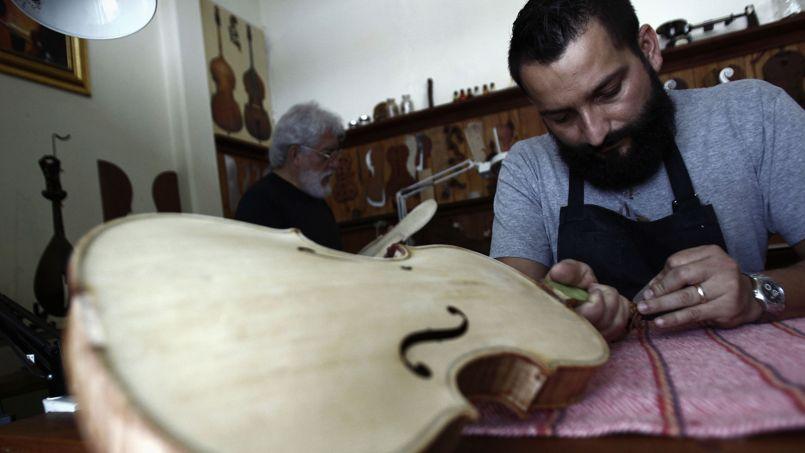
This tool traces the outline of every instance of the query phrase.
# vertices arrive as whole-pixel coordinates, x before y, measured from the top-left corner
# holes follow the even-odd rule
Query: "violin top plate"
[[[453,246],[407,247],[402,257],[386,259],[349,254],[318,246],[295,230],[276,230],[224,219],[186,214],[149,214],[125,217],[96,228],[81,240],[71,260],[69,281],[75,307],[70,327],[83,331],[101,365],[140,414],[172,443],[194,451],[416,451],[433,444],[451,423],[476,419],[478,413],[462,394],[461,371],[484,357],[515,357],[517,363],[536,365],[507,367],[520,377],[472,375],[465,387],[500,393],[526,393],[521,409],[536,408],[539,397],[551,404],[564,404],[578,398],[590,374],[608,359],[608,345],[593,327],[534,282],[494,259]],[[78,381],[72,383],[82,409],[93,410],[92,393]],[[428,378],[416,373],[410,364],[424,364],[430,371]],[[69,355],[68,372],[75,372],[82,358]],[[561,370],[569,370],[565,379],[551,380]]]

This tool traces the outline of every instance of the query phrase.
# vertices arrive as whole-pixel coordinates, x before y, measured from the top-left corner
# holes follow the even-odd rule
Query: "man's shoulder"
[[[672,90],[670,94],[675,104],[677,112],[676,118],[679,132],[691,131],[695,134],[701,133],[702,129],[739,128],[752,128],[758,126],[760,122],[764,121],[764,115],[784,91],[779,88],[764,81],[752,79],[746,79],[718,85],[714,87],[682,90]]]
[[[765,81],[756,79],[745,79],[722,84],[712,87],[670,91],[670,95],[679,108],[691,105],[707,108],[722,108],[726,106],[735,106],[745,110],[749,105],[758,104],[776,98],[783,90]]]
[[[547,158],[556,153],[556,145],[552,137],[548,133],[541,135],[532,137],[516,142],[509,151],[508,159],[519,162],[528,161],[532,162]]]
[[[275,210],[278,205],[278,184],[276,175],[268,174],[251,185],[243,194],[238,202],[235,217],[240,220],[253,221],[252,219],[260,217],[269,211]],[[263,223],[254,221],[254,223]]]
[[[562,185],[567,178],[567,167],[559,155],[556,143],[551,135],[545,134],[517,142],[510,150],[509,154],[503,162],[503,166],[499,175],[499,187],[512,186],[524,190],[529,187],[534,189]]]
[[[247,194],[251,193],[254,196],[259,196],[263,197],[268,196],[272,198],[278,197],[283,198],[289,196],[288,192],[292,192],[295,187],[276,174],[272,172],[265,175],[250,186],[247,190]]]

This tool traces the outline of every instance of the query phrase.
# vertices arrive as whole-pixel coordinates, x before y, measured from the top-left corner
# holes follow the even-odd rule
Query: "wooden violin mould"
[[[126,217],[96,228],[81,240],[71,260],[69,279],[73,300],[66,337],[66,362],[71,390],[80,405],[79,424],[86,439],[99,451],[121,450],[156,451],[232,451],[367,452],[442,450],[460,434],[460,426],[479,417],[470,400],[495,399],[521,415],[536,408],[566,405],[580,397],[593,371],[608,359],[608,346],[595,328],[556,299],[549,290],[494,259],[453,246],[405,247],[403,256],[386,259],[347,254],[319,246],[293,230],[276,230],[219,218],[182,214],[150,214]]]

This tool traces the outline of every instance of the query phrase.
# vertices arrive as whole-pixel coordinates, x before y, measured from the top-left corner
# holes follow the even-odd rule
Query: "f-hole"
[[[428,329],[414,332],[406,336],[400,344],[399,352],[400,358],[406,367],[419,377],[427,379],[433,375],[430,369],[426,364],[420,362],[413,364],[406,355],[409,348],[419,343],[445,340],[458,338],[466,333],[469,324],[467,316],[457,308],[449,305],[446,310],[451,314],[462,318],[461,324],[455,328],[445,329]]]

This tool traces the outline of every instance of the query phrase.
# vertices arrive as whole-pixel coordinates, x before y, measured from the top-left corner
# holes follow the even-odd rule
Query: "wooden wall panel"
[[[363,187],[361,195],[364,208],[364,217],[380,216],[391,212],[392,203],[386,198],[386,185],[390,171],[386,157],[386,151],[389,140],[383,140],[358,147],[358,160]]]
[[[221,189],[223,213],[226,218],[234,218],[237,205],[246,190],[268,172],[268,161],[264,159],[237,154],[228,153],[219,149],[217,156]]]
[[[338,222],[346,221],[363,217],[365,200],[364,202],[362,195],[363,185],[360,179],[360,170],[358,160],[358,150],[355,148],[344,149],[338,159],[338,165],[333,176],[333,191],[331,196],[327,200]]]
[[[783,88],[805,108],[805,76],[801,64],[796,67],[791,66],[785,69],[789,77],[785,77],[784,80],[775,80],[775,74],[766,74],[764,69],[771,69],[766,67],[768,62],[782,52],[793,52],[801,62],[803,57],[805,57],[805,42],[798,45],[793,45],[781,46],[755,53],[747,57],[749,61],[748,67],[754,78],[762,79],[774,83]],[[798,85],[795,79],[797,70],[799,73],[799,80]],[[767,76],[771,76],[770,80]]]
[[[489,115],[483,117],[484,130],[488,152],[487,159],[491,158],[495,150],[495,144],[493,128],[497,128],[498,139],[500,146],[500,151],[508,151],[514,143],[525,138],[522,128],[520,117],[515,110]]]
[[[468,159],[471,155],[464,132],[464,123],[452,123],[445,126],[442,130],[441,139],[443,146],[444,158],[441,168],[434,168],[434,172],[444,169],[463,162]],[[472,173],[465,173],[441,184],[437,191],[437,199],[452,202],[456,202],[468,199],[470,194],[473,177]],[[442,198],[438,198],[440,193]]]
[[[484,254],[489,254],[493,217],[493,213],[489,208],[477,207],[473,209],[461,209],[455,212],[446,212],[434,218],[415,238],[417,244],[448,244],[455,245]]]
[[[694,85],[690,88],[700,88],[716,86],[720,83],[719,78],[719,74],[724,68],[733,67],[735,75],[729,80],[733,81],[748,78],[748,57],[742,56],[718,61],[693,68],[694,80]]]
[[[541,135],[547,132],[547,131],[535,106],[529,106],[517,109],[517,115],[519,116],[523,139]]]
[[[482,121],[478,118],[477,120],[465,121],[459,124],[465,139],[463,146],[465,159],[480,160],[484,161],[488,152],[485,144],[486,140]],[[475,168],[465,174],[467,179],[468,185],[464,194],[463,200],[472,200],[486,197],[488,193],[486,180],[480,175]],[[472,143],[477,148],[473,151]]]
[[[417,167],[417,180],[422,181],[427,179],[433,175],[433,141],[431,136],[426,131],[415,134],[414,138],[417,148],[417,159],[415,163]],[[408,205],[409,210],[413,208],[418,203],[425,200],[431,199],[435,200],[435,188],[432,186],[425,189],[415,197],[412,197]]]
[[[752,78],[764,79],[763,70],[764,65],[774,56],[780,52],[785,51],[796,51],[802,53],[805,51],[805,43],[798,45],[794,44],[790,45],[776,47],[757,52],[747,56],[748,64],[748,70]]]
[[[391,212],[396,214],[396,194],[402,189],[416,182],[415,160],[416,156],[416,149],[414,145],[413,150],[409,148],[409,138],[404,135],[393,138],[386,143],[385,157],[388,171],[385,186],[387,205]]]
[[[523,133],[523,129],[521,123],[517,110],[512,110],[485,116],[482,120],[484,124],[484,132],[487,146],[488,154],[485,160],[491,159],[496,151],[496,147],[493,129],[497,130],[498,140],[501,152],[509,151],[516,142],[526,138]],[[484,176],[486,187],[486,192],[488,197],[493,197],[495,193],[497,184],[497,178],[500,168],[500,163],[491,169],[490,173]]]
[[[659,78],[664,85],[668,80],[673,79],[677,80],[678,84],[676,89],[695,88],[695,77],[693,69],[684,69],[681,70],[665,73],[660,74]]]

